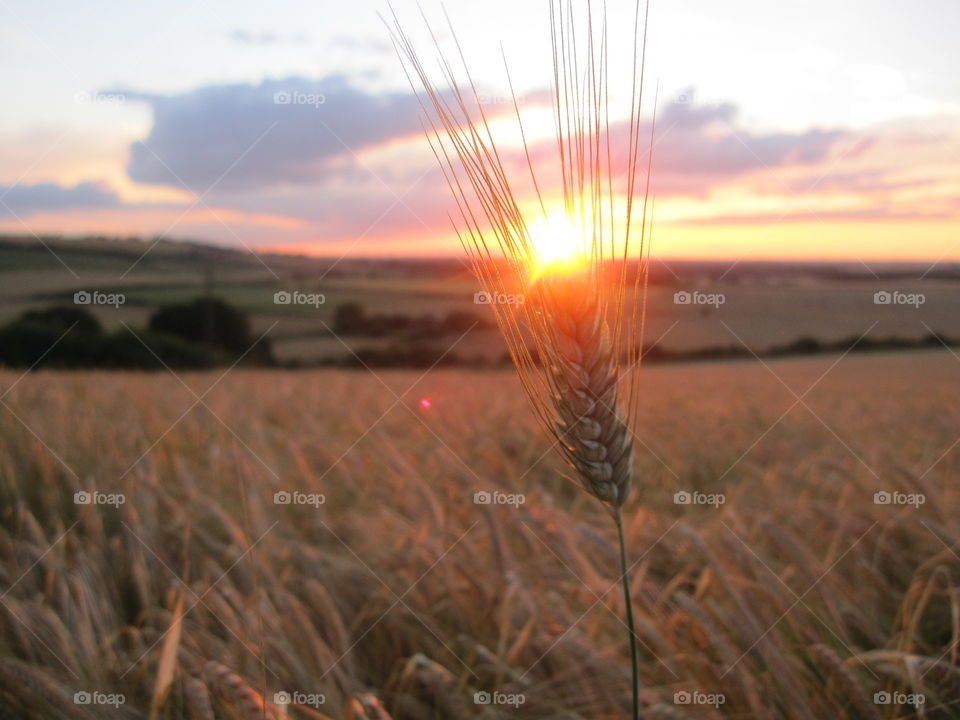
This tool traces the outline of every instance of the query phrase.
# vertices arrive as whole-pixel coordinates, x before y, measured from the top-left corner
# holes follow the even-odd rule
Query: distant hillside
[[[421,364],[435,358],[480,364],[500,361],[506,348],[490,325],[490,308],[475,301],[480,288],[460,258],[413,259],[393,258],[328,258],[252,252],[189,241],[134,238],[0,237],[0,324],[53,305],[73,305],[75,293],[97,291],[124,297],[118,306],[87,306],[106,331],[145,326],[149,315],[164,306],[215,296],[248,315],[255,337],[266,332],[279,362],[291,364]],[[732,262],[654,261],[651,266],[646,316],[646,343],[657,348],[648,359],[715,359],[798,351],[837,351],[865,333],[864,347],[915,347],[960,336],[960,268],[957,264]],[[352,308],[367,319],[360,330],[338,331],[338,312]],[[463,336],[445,331],[454,327],[464,328]],[[887,305],[876,298],[885,293],[892,299]],[[911,305],[900,298],[923,298]]]

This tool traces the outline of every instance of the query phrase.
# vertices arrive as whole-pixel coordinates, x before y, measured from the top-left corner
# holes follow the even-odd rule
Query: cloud
[[[701,105],[673,103],[662,109],[658,116],[655,143],[653,149],[653,184],[658,193],[672,195],[701,196],[751,173],[764,173],[781,169],[818,165],[833,156],[839,146],[849,143],[852,136],[845,130],[825,130],[814,128],[801,132],[758,132],[742,126],[738,118],[738,107],[729,104]],[[649,128],[640,136],[649,138]],[[856,152],[864,150],[862,145]]]
[[[312,242],[378,242],[449,235],[448,211],[457,214],[442,177],[421,137],[421,106],[410,92],[376,92],[363,89],[354,78],[337,75],[315,80],[295,77],[252,84],[210,85],[173,96],[125,92],[128,99],[148,103],[155,121],[145,140],[131,145],[127,172],[136,182],[190,189],[213,207],[234,213],[238,226],[251,216],[270,219],[253,233],[259,243],[288,242],[293,235]],[[883,218],[926,220],[955,216],[958,207],[937,183],[916,181],[917,173],[902,172],[905,141],[912,168],[920,155],[942,150],[937,143],[917,144],[927,128],[875,128],[857,133],[841,128],[812,128],[795,131],[764,131],[743,123],[737,106],[727,103],[697,104],[691,92],[659,108],[654,144],[653,189],[658,196],[677,202],[676,223],[753,225],[781,217],[787,223],[813,219],[872,220]],[[541,189],[550,197],[558,197],[561,186],[555,140],[541,139],[530,148]],[[527,195],[527,159],[515,145],[501,145],[501,156],[519,196]],[[610,123],[613,148],[627,147],[628,122]],[[485,111],[512,119],[513,106],[492,95]],[[641,128],[640,167],[643,175],[651,129],[649,122]],[[922,186],[929,192],[922,205],[896,195]],[[623,182],[626,160],[620,152],[614,160],[615,185]],[[524,96],[525,105],[545,105],[549,98],[538,92]],[[816,216],[797,208],[797,196],[803,196]]]
[[[298,45],[302,45],[308,43],[310,39],[307,35],[303,34],[283,35],[270,32],[251,32],[240,29],[235,29],[227,35],[231,40],[239,44],[249,46],[270,46],[287,44]]]
[[[680,96],[681,100],[661,107],[656,118],[656,130],[652,145],[653,161],[652,187],[657,194],[702,197],[749,174],[782,168],[814,166],[830,158],[839,146],[850,142],[851,136],[846,130],[823,130],[815,128],[796,133],[782,132],[765,133],[754,131],[741,125],[738,118],[738,108],[731,104],[698,105],[692,102],[693,93],[689,90]],[[549,168],[557,163],[555,141],[539,143],[533,151],[536,166]],[[651,145],[652,123],[647,122],[640,128],[639,173],[644,174]],[[611,143],[614,148],[628,148],[630,127],[627,120],[610,124]],[[627,152],[616,154],[613,164],[614,174],[623,178],[627,170]],[[859,146],[848,158],[865,149]]]
[[[731,105],[699,107],[680,104],[673,104],[666,107],[658,119],[658,136],[662,138],[654,152],[655,169],[664,173],[686,173],[732,175],[763,168],[772,168],[790,165],[807,165],[822,162],[839,141],[847,137],[845,131],[812,129],[802,133],[783,133],[761,134],[736,126],[737,109]]]
[[[10,215],[23,216],[42,211],[53,212],[66,210],[110,208],[119,207],[121,203],[116,193],[104,184],[99,182],[87,181],[70,186],[52,182],[45,182],[33,184],[16,184],[12,186],[0,186],[0,215]]]
[[[200,194],[215,184],[219,192],[314,182],[320,178],[329,160],[353,156],[363,150],[421,132],[420,107],[416,97],[410,92],[370,93],[353,85],[345,76],[333,75],[316,81],[294,76],[281,80],[266,80],[257,85],[244,84],[207,86],[186,93],[168,96],[124,91],[128,100],[146,102],[153,110],[154,124],[147,138],[132,144],[127,169],[131,179],[143,183],[185,187]]]
[[[374,54],[393,55],[394,51],[393,45],[386,40],[376,37],[359,37],[340,35],[333,38],[330,45],[335,48],[367,54]]]

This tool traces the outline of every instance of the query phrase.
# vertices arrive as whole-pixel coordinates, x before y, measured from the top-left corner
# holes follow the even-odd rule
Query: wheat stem
[[[632,672],[632,694],[633,720],[640,720],[639,691],[638,647],[634,620],[627,559],[626,545],[623,527],[622,511],[617,507],[614,517],[617,528],[620,552],[621,580],[623,588],[630,645]]]

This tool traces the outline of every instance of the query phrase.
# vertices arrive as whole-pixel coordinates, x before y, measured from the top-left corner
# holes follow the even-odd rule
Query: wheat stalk
[[[423,105],[427,138],[457,204],[459,220],[451,220],[483,288],[499,297],[522,293],[526,302],[491,306],[534,412],[585,490],[607,505],[616,524],[632,661],[633,717],[639,718],[638,654],[631,599],[622,511],[631,490],[633,449],[631,425],[636,412],[636,379],[640,361],[647,273],[646,238],[650,167],[648,158],[645,185],[639,186],[640,143],[646,15],[637,1],[633,31],[633,73],[626,140],[616,147],[611,131],[607,14],[605,5],[599,18],[587,0],[583,32],[578,33],[571,2],[550,0],[550,24],[553,65],[553,107],[564,216],[576,233],[578,262],[560,271],[545,270],[532,226],[535,218],[550,221],[541,173],[535,168],[512,82],[507,72],[531,187],[539,206],[532,211],[521,206],[521,173],[509,172],[495,141],[489,119],[448,18],[466,80],[462,84],[433,36],[443,80],[434,83],[394,13],[390,33],[413,89]],[[635,230],[634,199],[643,196],[639,238]],[[641,18],[643,22],[643,43],[639,43]]]

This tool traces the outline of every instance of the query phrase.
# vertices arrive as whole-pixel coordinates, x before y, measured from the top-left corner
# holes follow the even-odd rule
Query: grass
[[[325,702],[289,710],[291,718],[346,717],[351,698],[375,696],[395,720],[438,718],[626,718],[630,704],[630,676],[614,532],[605,509],[559,475],[559,463],[540,437],[512,372],[379,373],[235,371],[182,376],[204,405],[170,374],[76,373],[1,374],[0,479],[0,704],[8,717],[146,717],[165,647],[180,660],[160,718],[188,717],[187,700],[206,691],[217,718],[242,717],[219,680],[224,672],[268,703],[282,690]],[[960,363],[947,352],[834,359],[645,368],[643,376],[635,491],[625,510],[625,535],[637,563],[632,571],[645,717],[893,718],[914,716],[911,707],[873,704],[875,692],[925,693],[927,718],[957,717],[960,574],[956,452]],[[73,493],[85,489],[127,496],[120,507],[73,504]],[[673,504],[677,490],[726,494],[720,507]],[[924,493],[920,508],[874,504],[874,492]],[[474,493],[495,490],[526,495],[520,506],[474,504]],[[77,691],[125,694],[120,708],[72,703]],[[321,505],[275,505],[274,493],[284,490],[324,495]],[[520,705],[477,705],[474,692],[523,695]],[[178,645],[165,644],[180,597],[185,611]],[[686,692],[723,705],[676,704]]]

